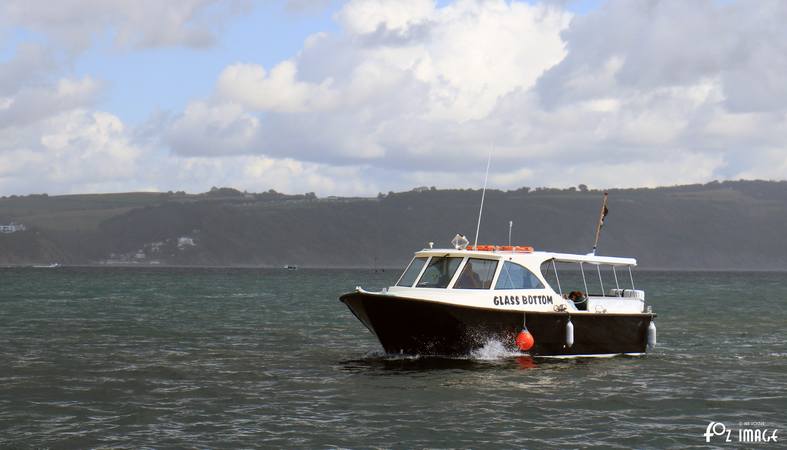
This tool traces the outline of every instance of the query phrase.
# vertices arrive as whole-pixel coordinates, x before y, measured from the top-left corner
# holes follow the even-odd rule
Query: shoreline
[[[282,265],[247,265],[243,264],[231,265],[182,265],[160,264],[64,264],[60,264],[56,267],[35,267],[44,263],[8,265],[0,265],[0,269],[67,269],[82,268],[86,269],[101,268],[120,268],[127,269],[131,268],[144,269],[212,269],[269,270],[295,271],[300,270],[338,270],[401,271],[407,266],[381,266],[376,268],[365,266],[344,266],[340,265],[330,266],[302,266],[298,265],[296,270],[287,269]],[[673,268],[651,267],[637,267],[634,271],[645,272],[724,273],[787,273],[787,268],[764,269],[756,268],[687,268],[683,267]],[[571,272],[570,268],[565,270]]]

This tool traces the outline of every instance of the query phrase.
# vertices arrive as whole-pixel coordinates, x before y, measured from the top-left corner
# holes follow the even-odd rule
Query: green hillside
[[[401,267],[414,252],[431,242],[445,247],[456,232],[473,237],[481,194],[480,190],[446,190],[420,189],[408,192],[381,194],[375,198],[317,198],[314,194],[286,195],[271,191],[259,194],[243,193],[230,188],[214,189],[198,196],[181,193],[135,193],[59,196],[25,196],[0,199],[0,225],[12,222],[25,224],[27,231],[0,235],[0,264],[13,265],[58,262],[65,264],[135,264],[303,266]],[[610,189],[609,212],[598,254],[637,257],[641,266],[656,268],[737,269],[787,269],[787,239],[783,232],[787,217],[787,182],[740,181],[648,189]],[[591,248],[602,195],[600,191],[521,188],[514,191],[487,191],[479,242],[506,244],[509,219],[514,221],[513,242],[547,250],[586,253]]]

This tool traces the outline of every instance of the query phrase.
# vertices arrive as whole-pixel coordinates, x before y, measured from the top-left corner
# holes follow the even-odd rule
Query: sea
[[[395,283],[399,271],[182,268],[61,267],[0,269],[0,448],[606,448],[784,448],[787,437],[787,273],[736,272],[675,272],[637,271],[635,275],[657,317],[658,345],[647,356],[573,359],[532,358],[508,351],[506,343],[492,341],[467,358],[449,358],[385,355],[376,340],[337,298],[358,286],[374,290]],[[777,442],[740,443],[737,430],[758,430],[769,438],[776,429]]]

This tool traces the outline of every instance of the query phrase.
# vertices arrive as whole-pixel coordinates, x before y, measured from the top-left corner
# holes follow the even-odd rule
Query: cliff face
[[[474,236],[481,190],[425,190],[381,195],[376,198],[340,198],[318,199],[311,194],[294,196],[272,193],[244,195],[228,188],[209,194],[117,194],[49,197],[35,196],[0,199],[0,223],[14,222],[27,224],[27,231],[0,235],[0,264],[65,263],[77,264],[112,263],[221,265],[401,267],[415,251],[434,241],[437,246],[447,246],[455,233]],[[714,269],[787,269],[787,239],[783,231],[787,218],[787,182],[740,181],[653,189],[610,190],[608,215],[599,246],[599,254],[637,257],[643,267]],[[522,189],[515,191],[487,191],[479,242],[506,244],[509,220],[514,220],[513,241],[540,249],[585,253],[591,249],[602,196],[600,191]]]

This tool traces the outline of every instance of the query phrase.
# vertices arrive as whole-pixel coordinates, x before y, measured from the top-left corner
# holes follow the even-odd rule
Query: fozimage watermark
[[[778,440],[778,428],[768,428],[764,422],[740,422],[738,429],[728,428],[724,423],[712,421],[708,425],[704,434],[706,443],[715,442],[757,443],[776,443]]]

